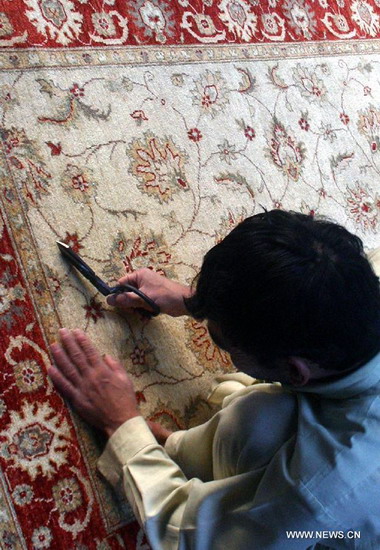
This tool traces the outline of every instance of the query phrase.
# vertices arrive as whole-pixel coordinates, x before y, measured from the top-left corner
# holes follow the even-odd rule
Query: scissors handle
[[[126,284],[124,285],[119,285],[110,288],[110,294],[117,294],[125,292],[132,292],[139,296],[142,299],[151,307],[153,311],[149,311],[142,308],[137,309],[146,317],[157,316],[161,311],[159,306],[150,298],[144,293],[137,288],[131,285]]]

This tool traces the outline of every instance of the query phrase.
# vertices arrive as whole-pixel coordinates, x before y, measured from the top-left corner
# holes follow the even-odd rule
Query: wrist
[[[128,421],[138,416],[142,416],[139,412],[135,412],[137,413],[129,415],[123,420],[118,421],[120,422],[116,422],[108,424],[103,427],[103,430],[108,439],[112,437],[112,436],[116,431],[116,430]]]
[[[164,446],[168,438],[173,432],[165,428],[158,423],[148,420],[147,419],[147,423],[151,431],[157,440],[160,445]]]
[[[185,315],[189,315],[189,313],[187,309],[185,304],[184,299],[192,296],[193,292],[191,287],[183,286],[181,285],[182,287],[176,298],[175,306],[173,309],[173,311],[172,315],[175,317],[183,316]]]

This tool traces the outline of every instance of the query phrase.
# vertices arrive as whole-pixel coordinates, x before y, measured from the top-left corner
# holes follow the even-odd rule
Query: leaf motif
[[[248,183],[246,179],[238,173],[236,174],[229,172],[225,172],[227,173],[222,173],[218,176],[213,179],[218,183],[236,183],[239,185],[248,185]]]
[[[253,199],[255,195],[248,182],[246,178],[239,173],[226,172],[214,177],[214,181],[218,184],[236,184],[245,188],[245,189]]]
[[[251,72],[247,69],[245,69],[237,67],[237,70],[241,73],[242,77],[242,79],[239,84],[239,89],[237,90],[241,93],[247,94],[251,93],[255,90],[256,84],[256,78],[252,76]]]
[[[108,120],[109,117],[111,113],[111,105],[109,105],[107,110],[106,112],[102,111],[100,111],[100,109],[90,107],[90,106],[85,104],[81,102],[78,102],[78,106],[86,117],[86,118],[90,119],[101,120]]]
[[[349,165],[354,157],[354,152],[348,153],[349,152],[346,152],[339,154],[330,158],[330,164],[333,170],[337,171],[339,173],[343,171],[348,168]]]
[[[268,76],[272,84],[278,88],[283,89],[288,89],[289,87],[285,82],[279,75],[278,77],[277,71],[279,66],[278,62],[274,67],[268,69]]]
[[[57,88],[58,87],[54,85],[52,81],[48,81],[44,79],[37,79],[37,81],[40,85],[40,92],[48,94],[51,98],[56,95],[58,95],[56,92]]]
[[[244,131],[247,125],[245,123],[243,119],[235,119],[235,121],[240,129]]]
[[[251,118],[254,118],[256,114],[256,110],[254,106],[249,103],[248,106],[249,112],[251,116]]]

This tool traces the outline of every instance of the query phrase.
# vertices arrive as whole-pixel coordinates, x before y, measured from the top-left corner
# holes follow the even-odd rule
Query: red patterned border
[[[92,0],[14,0],[6,3],[6,7],[0,15],[0,46],[16,48],[45,47],[131,46],[196,44],[201,45],[262,43],[275,44],[290,42],[359,39],[375,38],[380,36],[380,0],[338,0],[331,2],[324,0],[204,0],[130,0],[106,0],[101,4]]]
[[[82,548],[93,550],[99,548],[99,544],[107,539],[107,550],[136,549],[138,538],[143,539],[136,522],[112,535],[107,532],[88,471],[88,466],[84,461],[71,417],[63,401],[53,389],[46,372],[50,362],[46,344],[24,273],[9,231],[5,224],[6,219],[0,216],[0,327],[2,336],[0,340],[1,363],[0,436],[0,508],[8,511],[6,522],[2,520],[0,534],[0,546],[5,548],[38,550],[44,548]],[[45,291],[42,279],[34,288],[37,293]]]

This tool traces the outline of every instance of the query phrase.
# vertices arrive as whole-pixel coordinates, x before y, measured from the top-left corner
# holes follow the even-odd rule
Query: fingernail
[[[69,332],[67,328],[65,327],[63,327],[59,329],[59,333],[62,334],[67,334]]]
[[[107,297],[106,300],[108,304],[108,305],[113,306],[116,304],[116,297],[115,295],[111,295]]]

